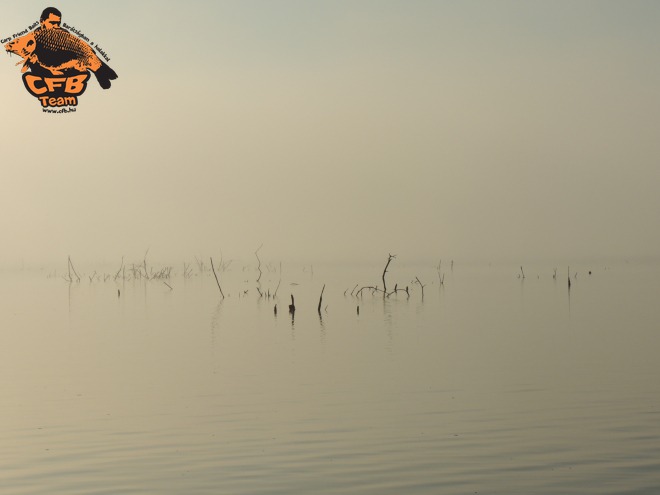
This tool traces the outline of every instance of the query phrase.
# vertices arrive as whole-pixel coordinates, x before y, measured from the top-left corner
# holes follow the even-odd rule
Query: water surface
[[[219,273],[226,299],[221,299],[212,273],[197,271],[186,279],[174,270],[167,287],[162,280],[89,280],[87,272],[77,284],[41,271],[3,272],[0,278],[0,395],[3,404],[0,431],[0,492],[16,494],[151,494],[156,493],[313,494],[585,494],[660,493],[660,343],[659,266],[618,263],[571,267],[571,292],[567,287],[567,267],[539,266],[526,266],[524,280],[517,265],[443,265],[444,286],[435,267],[394,262],[387,275],[388,289],[409,287],[410,297],[401,291],[387,298],[366,290],[356,298],[354,286],[381,285],[382,266],[283,266],[268,266],[258,283],[255,267],[234,265]],[[293,319],[287,310],[293,293],[297,310]],[[321,314],[316,309],[325,284]],[[425,284],[423,297],[416,276]]]

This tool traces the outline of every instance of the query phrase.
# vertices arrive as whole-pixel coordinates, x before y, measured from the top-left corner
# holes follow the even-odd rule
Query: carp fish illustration
[[[6,51],[20,56],[24,59],[15,65],[24,64],[20,72],[25,72],[29,69],[33,71],[40,68],[48,71],[53,75],[62,75],[69,71],[85,72],[89,70],[95,74],[100,86],[104,89],[110,88],[112,80],[117,79],[117,74],[97,56],[91,46],[62,28],[45,29],[39,28],[4,45]]]

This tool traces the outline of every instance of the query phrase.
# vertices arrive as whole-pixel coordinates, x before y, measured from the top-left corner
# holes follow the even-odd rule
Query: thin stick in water
[[[396,258],[396,255],[393,255],[389,254],[388,256],[388,260],[386,264],[382,275],[382,279],[384,287],[383,291],[385,296],[387,294],[387,290],[386,285],[385,276],[387,272],[388,267],[392,260]]]
[[[321,310],[323,294],[325,288],[325,284],[324,284],[322,289],[317,309],[319,314],[321,314]]]
[[[422,301],[424,298],[424,289],[425,285],[422,284],[418,277],[416,277],[416,280],[419,285],[420,285],[422,293]]]
[[[77,273],[73,264],[71,260],[71,258],[69,255],[68,260],[70,269],[73,269],[73,271],[77,278],[77,281],[80,282],[80,277]]]
[[[211,267],[212,265],[212,270],[216,280],[217,285],[221,294],[223,299],[225,298],[224,294],[221,288],[217,274],[214,268],[212,257],[210,257]]]
[[[258,249],[254,253],[258,261],[258,265],[257,268],[259,272],[259,276],[256,281],[258,283],[259,283],[262,275],[261,265],[261,261],[258,255],[259,250],[263,247],[263,244],[261,244]]]

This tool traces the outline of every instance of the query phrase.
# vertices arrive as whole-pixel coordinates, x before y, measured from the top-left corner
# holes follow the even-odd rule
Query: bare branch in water
[[[441,270],[442,264],[442,260],[440,260],[436,268],[437,270],[440,285],[443,286],[444,284],[444,274],[442,274],[442,268]]]
[[[197,263],[200,274],[203,274],[205,268],[203,260],[198,259],[196,255],[195,258],[195,259]]]
[[[416,277],[416,280],[419,285],[420,285],[422,293],[422,301],[424,298],[424,289],[425,285],[422,284],[418,277]]]
[[[212,270],[216,280],[217,285],[221,294],[223,299],[225,298],[224,294],[222,290],[213,264],[212,256],[210,259]]]
[[[71,259],[70,255],[68,258],[69,270],[69,280],[72,281],[72,278],[70,272],[72,270],[76,277],[78,282],[80,282],[80,277],[76,271],[71,260]]]
[[[319,301],[317,310],[320,315],[321,313],[321,308],[323,295],[325,287],[325,284],[324,284],[322,289]]]
[[[382,279],[384,288],[383,291],[385,295],[387,293],[387,289],[386,285],[385,276],[387,272],[387,270],[392,260],[396,258],[396,255],[393,255],[389,254],[388,256],[388,260],[386,264],[382,275]]]
[[[121,265],[117,272],[116,273],[114,277],[114,280],[118,280],[117,279],[122,271],[122,270],[124,267],[124,256],[122,256]]]
[[[149,253],[150,248],[148,248],[145,253],[144,256],[143,263],[145,275],[145,279],[146,277],[148,281],[149,279],[149,277],[147,267],[147,260],[146,262],[148,251]]]
[[[259,276],[256,281],[258,284],[260,281],[260,279],[262,275],[261,265],[261,261],[258,255],[259,250],[263,247],[263,244],[261,244],[258,249],[254,253],[258,261],[258,265],[257,268],[259,272]]]
[[[282,279],[282,264],[280,261],[279,266],[279,275],[280,273],[278,284],[273,295],[273,298],[276,298],[277,292],[280,286]]]

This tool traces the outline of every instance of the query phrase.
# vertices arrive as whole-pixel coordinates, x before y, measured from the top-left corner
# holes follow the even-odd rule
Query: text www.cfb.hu
[[[45,113],[64,114],[67,113],[72,113],[76,112],[76,108],[74,107],[70,107],[66,108],[60,108],[59,110],[55,110],[48,108],[42,108],[42,111]]]

